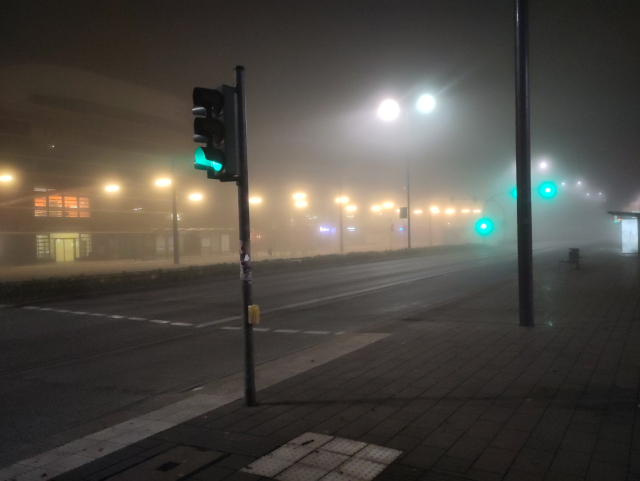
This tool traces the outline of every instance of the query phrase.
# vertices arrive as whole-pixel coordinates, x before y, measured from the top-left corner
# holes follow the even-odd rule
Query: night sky
[[[514,76],[513,69],[513,6],[510,0],[374,1],[164,1],[160,0],[56,1],[10,1],[2,2],[0,18],[0,72],[18,64],[50,64],[81,69],[158,91],[184,102],[187,122],[192,88],[233,82],[233,65],[245,65],[247,78],[250,178],[251,190],[267,197],[302,189],[329,202],[341,189],[364,203],[389,196],[401,201],[405,179],[404,160],[408,153],[413,164],[412,186],[417,206],[439,198],[482,199],[515,186]],[[553,180],[582,181],[596,191],[604,192],[608,201],[597,208],[621,209],[639,198],[640,150],[640,67],[639,10],[635,1],[533,0],[531,7],[531,54],[532,162],[547,158],[552,168],[547,176]],[[411,105],[423,91],[437,96],[437,108],[427,116],[411,112],[409,142],[401,125],[381,122],[375,115],[379,102],[389,96]],[[232,185],[216,185],[224,197],[234,204]],[[184,168],[190,170],[192,144],[185,143]],[[184,138],[188,141],[192,132],[187,127]]]

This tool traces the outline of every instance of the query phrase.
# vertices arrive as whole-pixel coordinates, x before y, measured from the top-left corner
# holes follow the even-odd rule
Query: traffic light
[[[194,157],[194,165],[196,169],[207,171],[207,177],[224,181],[236,181],[239,175],[236,111],[236,96],[234,87],[224,85],[217,89],[193,88],[193,114],[197,116],[194,120],[194,142],[206,144],[206,147],[197,147]]]
[[[555,184],[551,182],[544,182],[538,187],[538,192],[541,197],[547,199],[554,198],[557,193],[557,188]]]
[[[477,233],[483,236],[489,235],[494,229],[494,224],[490,219],[486,218],[481,218],[476,222],[475,227]]]

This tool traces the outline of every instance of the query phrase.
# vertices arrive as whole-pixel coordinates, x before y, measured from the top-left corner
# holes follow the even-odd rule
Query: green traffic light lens
[[[490,219],[486,218],[481,218],[476,222],[475,227],[477,233],[483,236],[487,236],[492,232],[494,228],[494,224]]]
[[[513,199],[517,199],[517,187],[514,187],[510,192],[511,195]]]
[[[555,197],[557,193],[557,188],[555,184],[551,182],[544,182],[539,186],[538,191],[539,195],[543,198],[548,199]]]
[[[212,169],[218,173],[222,168],[222,164],[207,159],[203,147],[198,147],[195,151],[194,157],[196,169],[205,170]]]

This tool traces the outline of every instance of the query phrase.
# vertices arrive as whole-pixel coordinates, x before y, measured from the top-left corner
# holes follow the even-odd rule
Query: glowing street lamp
[[[302,208],[307,207],[307,202],[304,200],[297,200],[294,205],[295,205],[296,208]]]
[[[435,103],[435,99],[432,95],[426,94],[419,97],[416,106],[419,111],[423,113],[428,113],[432,111],[435,107],[436,101]]]
[[[540,162],[539,167],[544,170],[547,169],[548,165],[549,164],[545,161],[541,161],[543,162]]]
[[[375,205],[371,207],[371,210],[374,212],[379,212],[381,211],[381,207],[377,205]]]
[[[387,99],[382,102],[379,107],[377,113],[380,118],[385,121],[392,121],[399,117],[400,113],[400,107],[397,101],[391,99]]]
[[[11,175],[6,174],[0,176],[0,182],[5,182],[3,183],[9,182],[14,179],[13,178]]]
[[[344,197],[340,197],[336,198],[336,203],[340,203],[342,204],[347,203],[349,199],[348,198],[343,196]]]
[[[440,209],[436,206],[432,206],[430,209],[431,213],[436,214],[440,213]]]
[[[395,207],[393,202],[384,202],[382,205],[383,208],[387,209]]]
[[[116,192],[121,188],[117,185],[113,184],[109,185],[107,185],[104,190],[111,193]]]
[[[155,181],[155,185],[159,187],[166,187],[170,185],[171,185],[172,182],[171,179],[167,178],[162,178]]]
[[[423,211],[419,209],[413,211],[415,212],[413,213],[418,214],[422,214]]]
[[[192,201],[201,201],[203,198],[202,194],[198,193],[192,193],[194,194],[190,194],[188,198]]]
[[[348,205],[350,206],[346,206],[345,210],[349,212],[353,212],[357,210],[357,207],[354,205]]]
[[[450,215],[454,213],[455,213],[455,209],[453,208],[449,208],[445,210],[445,213]]]
[[[303,200],[306,198],[306,194],[304,193],[296,193],[292,195],[293,199],[298,201]]]
[[[253,197],[249,199],[249,202],[252,204],[258,204],[262,203],[262,199],[259,197]]]

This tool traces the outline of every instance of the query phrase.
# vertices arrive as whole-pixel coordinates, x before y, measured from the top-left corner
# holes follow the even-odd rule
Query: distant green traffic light
[[[557,193],[557,188],[555,184],[551,182],[544,182],[539,186],[538,191],[539,195],[543,198],[548,199],[555,197]]]
[[[222,164],[214,161],[208,160],[205,155],[205,153],[202,147],[198,147],[195,151],[195,160],[196,168],[200,168],[197,166],[202,166],[201,169],[204,170],[208,169],[212,169],[218,173],[222,168]]]
[[[512,197],[512,198],[517,199],[517,187],[514,187],[510,192],[510,193]]]
[[[486,218],[481,218],[476,222],[475,227],[477,233],[483,236],[489,235],[494,229],[494,224],[490,219]]]

